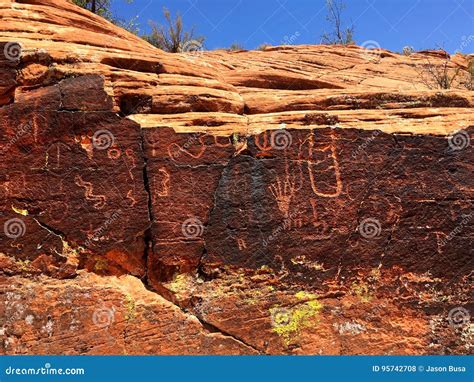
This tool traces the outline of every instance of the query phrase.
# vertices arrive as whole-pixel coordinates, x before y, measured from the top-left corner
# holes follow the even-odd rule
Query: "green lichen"
[[[239,133],[236,132],[232,134],[232,141],[234,146],[236,146],[239,142],[240,140]]]
[[[273,325],[273,332],[277,333],[282,339],[287,347],[300,333],[302,329],[312,326],[317,322],[317,317],[323,306],[316,298],[314,294],[303,291],[296,293],[295,297],[300,300],[311,299],[303,303],[290,309],[288,309],[276,306],[270,309],[270,313],[272,317]]]

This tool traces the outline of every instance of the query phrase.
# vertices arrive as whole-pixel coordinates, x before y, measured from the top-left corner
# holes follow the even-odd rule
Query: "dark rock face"
[[[144,259],[145,245],[143,234],[149,225],[147,201],[147,194],[144,188],[140,128],[134,123],[120,118],[111,111],[111,101],[103,89],[103,79],[98,76],[85,76],[65,80],[55,85],[34,92],[27,102],[5,106],[0,112],[1,120],[1,143],[4,154],[2,164],[2,212],[1,225],[10,232],[13,240],[1,240],[0,251],[23,260],[33,261],[44,257],[51,258],[55,268],[64,266],[72,255],[67,251],[72,250],[84,267],[100,270],[109,265],[118,272],[126,272],[141,277],[144,273]],[[70,275],[71,269],[63,275]]]
[[[188,271],[196,267],[201,256],[203,265],[211,267],[225,265],[254,269],[265,265],[276,271],[286,270],[288,279],[313,286],[338,274],[350,276],[362,269],[399,265],[410,272],[430,272],[435,276],[457,276],[469,274],[471,253],[465,245],[472,235],[472,228],[467,226],[456,237],[457,244],[447,247],[442,244],[453,230],[472,213],[472,179],[463,169],[473,165],[471,152],[451,153],[446,139],[441,137],[395,136],[384,133],[342,129],[319,128],[312,130],[288,130],[264,133],[255,137],[248,137],[247,149],[235,157],[231,139],[215,138],[204,134],[176,134],[170,129],[149,129],[144,132],[150,141],[146,150],[153,187],[153,202],[155,255],[162,263],[156,267],[162,271],[167,261],[173,265],[168,277],[178,271]],[[287,147],[270,146],[272,136],[286,138]],[[308,264],[325,272],[312,271]]]

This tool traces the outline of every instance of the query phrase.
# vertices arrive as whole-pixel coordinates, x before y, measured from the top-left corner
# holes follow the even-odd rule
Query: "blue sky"
[[[141,33],[149,32],[148,20],[154,20],[159,23],[163,21],[162,9],[165,5],[173,14],[179,11],[182,15],[186,27],[194,26],[198,34],[206,36],[206,49],[228,47],[235,42],[250,50],[264,43],[281,46],[285,40],[295,44],[318,44],[323,31],[331,29],[325,19],[325,0],[134,0],[132,4],[127,4],[126,0],[112,0],[113,11],[116,16],[127,19],[137,15]],[[344,13],[344,19],[348,22],[352,21],[356,28],[355,39],[358,45],[374,46],[373,40],[382,47],[390,50],[401,51],[404,46],[410,45],[418,50],[432,48],[442,44],[448,52],[460,51],[467,53],[474,53],[474,0],[346,0],[347,7]]]

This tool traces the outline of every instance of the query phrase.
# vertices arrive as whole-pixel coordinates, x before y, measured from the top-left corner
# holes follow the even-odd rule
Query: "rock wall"
[[[0,1],[0,146],[2,153],[0,180],[0,351],[5,354],[466,354],[472,351],[472,247],[473,153],[470,141],[474,131],[473,93],[464,87],[468,58],[457,54],[451,58],[449,67],[462,73],[451,90],[435,90],[422,77],[424,65],[443,65],[446,54],[430,51],[404,56],[384,50],[371,51],[355,46],[289,46],[268,48],[263,51],[165,53],[123,30],[63,0]]]

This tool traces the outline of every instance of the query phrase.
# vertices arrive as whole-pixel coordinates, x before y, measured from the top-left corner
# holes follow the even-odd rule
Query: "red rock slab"
[[[30,92],[24,102],[7,105],[1,111],[1,144],[4,154],[1,188],[3,198],[1,224],[14,230],[6,237],[2,237],[0,251],[24,260],[32,260],[43,255],[52,255],[58,263],[68,262],[68,256],[80,257],[85,266],[95,268],[99,262],[102,269],[108,266],[121,272],[125,271],[137,275],[143,275],[145,246],[144,233],[148,226],[148,195],[145,190],[143,176],[143,157],[141,149],[141,133],[139,127],[131,121],[122,119],[110,110],[112,104],[103,89],[103,80],[97,76],[86,76],[62,81],[57,85]]]
[[[94,355],[107,354],[123,355],[146,354],[180,355],[219,354],[256,354],[255,350],[235,338],[207,330],[194,315],[185,312],[155,293],[146,290],[140,281],[131,276],[116,277],[102,277],[91,274],[82,273],[74,279],[60,281],[43,276],[34,281],[20,276],[6,278],[0,275],[0,296],[2,303],[0,307],[0,325],[1,329],[0,354],[52,354],[61,355],[84,354]]]

